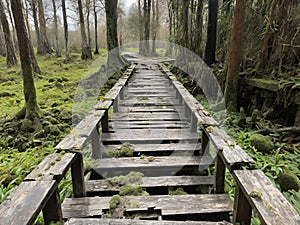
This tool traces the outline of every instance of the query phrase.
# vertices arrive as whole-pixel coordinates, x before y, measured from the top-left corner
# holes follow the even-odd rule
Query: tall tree
[[[81,57],[83,60],[92,59],[92,54],[90,46],[89,46],[87,38],[85,25],[83,12],[82,1],[80,0],[78,0],[78,7],[80,23],[81,37],[82,52]]]
[[[58,33],[58,22],[57,15],[56,0],[52,0],[53,9],[54,23],[55,40],[55,47],[56,57],[61,57],[61,52],[59,46],[59,42],[58,38],[59,40]]]
[[[30,43],[23,14],[21,0],[11,0],[11,5],[15,24],[16,28],[19,46],[19,49],[21,64],[23,79],[23,88],[25,100],[25,107],[21,111],[18,116],[24,116],[25,119],[23,123],[23,128],[32,128],[32,124],[39,124],[40,111],[39,107],[37,103],[36,92],[33,76],[31,64],[30,49],[28,43]]]
[[[118,24],[118,14],[117,10],[118,4],[118,0],[105,0],[106,21],[107,37],[108,58],[107,64],[108,70],[108,71],[113,70],[115,70],[117,67],[125,65],[125,63],[120,55],[119,45],[118,40],[118,28],[117,30]]]
[[[10,5],[9,0],[6,0],[7,11],[9,16],[11,27],[12,25],[12,37],[14,42],[14,46],[16,50],[18,46],[17,39],[15,29],[15,28],[12,15],[10,8]]]
[[[37,54],[41,55],[50,54],[52,53],[52,50],[47,37],[46,23],[44,11],[44,7],[43,0],[37,0],[38,12],[38,16],[40,28],[40,35],[41,47],[40,45],[37,51]]]
[[[150,30],[151,12],[151,0],[144,0],[144,40],[145,44],[144,46],[144,50],[143,54],[145,55],[149,55],[150,51],[150,45],[149,41],[150,37]]]
[[[38,46],[38,50],[43,48],[42,45],[40,32],[38,18],[37,7],[37,3],[36,1],[38,0],[31,0],[31,5],[32,13],[34,24],[36,36]]]
[[[13,43],[11,35],[7,18],[5,12],[4,6],[2,0],[0,0],[0,18],[4,34],[6,49],[6,62],[9,67],[17,64],[17,60]]]
[[[209,0],[209,7],[208,5],[209,12],[207,30],[207,39],[206,44],[204,61],[205,61],[207,65],[210,65],[214,63],[215,61],[216,44],[217,30],[217,25],[218,5],[218,0]]]
[[[231,32],[230,46],[228,63],[227,78],[226,80],[225,97],[228,112],[236,112],[237,109],[238,76],[240,69],[240,65],[242,50],[242,41],[244,24],[246,7],[246,0],[238,0],[236,4],[234,11],[234,15],[233,24]]]
[[[71,60],[69,44],[68,31],[68,23],[67,18],[66,7],[65,0],[62,0],[62,11],[63,15],[64,31],[65,48],[65,58],[66,56],[65,62],[69,62]]]
[[[155,1],[153,0],[152,7],[153,16],[152,19],[152,40],[152,56],[157,56],[156,47],[156,43],[157,35],[159,27],[159,1],[157,0]]]
[[[139,35],[140,39],[139,44],[139,54],[142,55],[144,54],[143,43],[144,39],[143,34],[144,20],[142,16],[142,7],[141,0],[138,0],[138,10],[139,26]]]
[[[95,49],[94,53],[95,55],[99,54],[98,36],[98,20],[96,6],[96,0],[93,0],[93,4],[94,20],[94,24],[95,28],[94,26],[95,32]]]
[[[87,28],[87,32],[88,44],[91,48],[91,38],[90,23],[90,11],[91,5],[90,0],[86,0],[86,18]]]
[[[197,0],[198,4],[197,3],[196,19],[195,23],[193,27],[196,27],[195,32],[194,39],[193,37],[194,46],[193,44],[193,49],[190,50],[193,50],[197,55],[201,56],[201,51],[202,37],[203,19],[202,15],[203,13],[203,0]]]

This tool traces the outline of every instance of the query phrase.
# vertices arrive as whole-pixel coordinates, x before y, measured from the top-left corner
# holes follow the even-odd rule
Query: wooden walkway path
[[[130,66],[120,80],[94,108],[56,148],[58,153],[49,155],[0,206],[0,224],[32,224],[40,211],[43,211],[45,225],[55,220],[70,225],[120,225],[155,224],[168,225],[225,225],[241,223],[250,224],[252,209],[264,224],[280,224],[293,225],[300,224],[300,217],[263,173],[253,167],[254,161],[221,129],[216,122],[193,97],[164,65],[153,62],[145,62]],[[74,198],[67,198],[60,204],[57,186],[71,167]],[[236,191],[234,203],[224,191],[225,170],[226,167],[236,181]],[[92,155],[94,159],[89,173],[84,174],[82,152],[90,142],[92,146]],[[121,150],[126,150],[127,156],[111,157],[112,152],[119,155]],[[212,152],[216,155],[214,160]]]

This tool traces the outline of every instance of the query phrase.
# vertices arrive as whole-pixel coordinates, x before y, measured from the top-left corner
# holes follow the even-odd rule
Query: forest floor
[[[100,56],[93,57],[98,60],[96,67],[92,65],[94,61],[81,61],[80,54],[72,53],[72,62],[65,64],[63,58],[57,58],[54,56],[39,56],[38,61],[42,71],[42,75],[35,76],[36,86],[37,90],[38,102],[43,113],[42,118],[43,130],[33,136],[27,136],[16,128],[18,123],[13,119],[15,114],[21,109],[24,104],[21,70],[19,65],[9,68],[6,67],[5,57],[0,57],[0,96],[0,203],[4,200],[15,187],[20,184],[26,175],[33,170],[42,159],[50,153],[54,152],[54,148],[58,143],[64,137],[69,133],[73,126],[72,115],[72,111],[74,100],[80,81],[96,72],[106,61],[106,51],[101,51]],[[224,127],[231,128],[227,130],[236,140],[256,161],[256,166],[264,171],[273,182],[280,188],[277,179],[280,173],[285,170],[292,171],[296,176],[300,177],[299,159],[300,157],[300,148],[299,143],[289,143],[288,139],[289,133],[269,133],[268,135],[275,144],[276,150],[270,154],[266,154],[259,152],[250,145],[249,138],[256,129],[255,123],[270,123],[265,121],[257,121],[253,124],[250,118],[246,119],[248,126],[238,126],[242,115],[231,115],[224,121]],[[292,191],[282,192],[300,214],[300,192]],[[70,174],[60,185],[60,190],[61,198],[69,197],[72,191],[70,180]],[[226,190],[232,198],[234,194],[234,183],[228,173],[226,177]],[[106,85],[102,91],[101,95],[111,87],[117,79],[112,78]],[[196,97],[205,105],[205,102],[201,96]],[[133,49],[127,49],[126,51],[137,52]],[[165,51],[160,51],[161,56]]]

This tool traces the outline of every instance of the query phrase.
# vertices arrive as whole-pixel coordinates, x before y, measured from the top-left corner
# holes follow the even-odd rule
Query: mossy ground
[[[72,117],[72,113],[74,98],[78,91],[78,84],[84,79],[95,73],[106,61],[105,55],[106,51],[103,50],[100,56],[94,56],[94,61],[82,61],[80,58],[80,53],[72,53],[72,62],[65,64],[63,58],[57,58],[54,56],[37,56],[38,63],[41,68],[42,74],[34,75],[37,92],[37,100],[42,112],[41,119],[41,128],[35,132],[30,132],[27,130],[21,130],[21,122],[13,117],[21,110],[24,105],[23,86],[20,65],[9,68],[6,67],[6,59],[0,56],[0,151],[0,202],[2,202],[15,186],[19,185],[27,174],[31,172],[46,155],[54,152],[54,148],[59,141],[68,134],[71,129],[73,124]],[[65,184],[60,188],[64,196],[69,194],[70,183],[66,181],[61,182]],[[102,94],[109,89],[109,86],[104,86],[100,93]]]

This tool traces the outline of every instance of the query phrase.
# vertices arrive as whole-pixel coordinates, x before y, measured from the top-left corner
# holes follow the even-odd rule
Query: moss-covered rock
[[[273,151],[274,149],[274,145],[270,138],[266,136],[259,134],[253,134],[249,139],[251,145],[257,149],[259,151],[265,153],[269,153]]]
[[[291,172],[282,172],[284,173],[280,173],[278,177],[278,182],[280,186],[282,191],[287,191],[292,190],[299,191],[300,189],[300,181],[298,177],[294,174]]]

